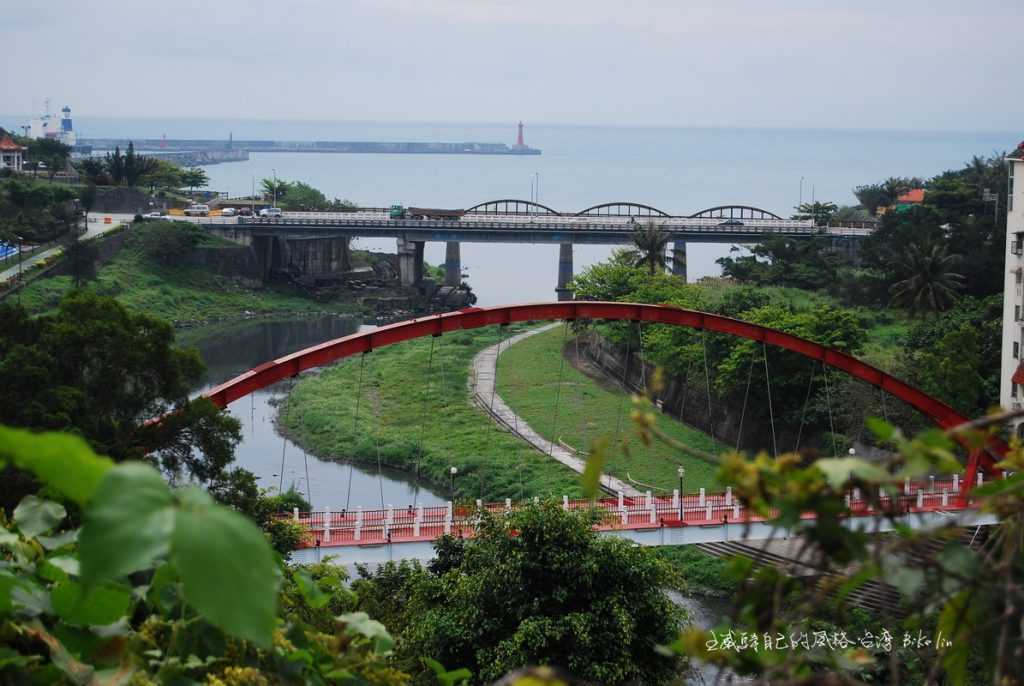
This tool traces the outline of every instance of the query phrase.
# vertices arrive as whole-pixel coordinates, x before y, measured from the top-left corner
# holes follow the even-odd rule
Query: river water
[[[378,508],[382,503],[405,506],[410,503],[439,504],[443,498],[419,484],[408,474],[384,468],[380,473],[375,469],[355,465],[342,459],[326,461],[307,454],[301,448],[279,434],[275,429],[276,406],[286,395],[290,382],[282,382],[232,403],[228,411],[242,423],[243,438],[236,450],[236,464],[255,473],[262,488],[287,488],[294,486],[317,508],[341,509],[347,507]],[[206,376],[197,392],[205,390],[265,362],[324,341],[354,333],[361,329],[359,320],[349,316],[324,315],[281,320],[254,319],[227,325],[189,331],[179,337],[183,342],[196,347],[207,366]]]

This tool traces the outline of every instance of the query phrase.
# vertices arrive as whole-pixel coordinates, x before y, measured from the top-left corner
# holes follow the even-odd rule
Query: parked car
[[[210,209],[208,205],[204,204],[193,204],[184,210],[185,215],[190,216],[208,216]]]
[[[237,210],[233,207],[226,207],[221,209],[221,216],[228,217],[232,217],[237,215]]]
[[[283,213],[281,209],[276,207],[263,208],[265,209],[260,210],[259,215],[261,217],[278,218],[282,217]]]
[[[242,207],[238,209],[238,215],[246,217],[252,216],[252,209],[248,207]]]
[[[153,211],[142,215],[144,219],[162,219],[163,217],[162,213],[158,211]]]

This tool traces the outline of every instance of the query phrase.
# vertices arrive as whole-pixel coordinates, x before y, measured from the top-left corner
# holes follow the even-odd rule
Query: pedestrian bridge
[[[481,512],[503,515],[530,504],[506,502],[435,506],[413,505],[370,510],[329,509],[280,515],[298,522],[305,530],[300,548],[292,553],[292,560],[301,563],[317,562],[332,557],[339,565],[378,564],[390,561],[409,560],[430,561],[434,556],[433,542],[444,535],[472,538]],[[572,511],[593,511],[598,520],[594,527],[601,535],[626,539],[643,546],[684,545],[733,541],[758,541],[787,538],[795,533],[779,527],[773,520],[778,514],[772,511],[767,518],[749,510],[733,497],[731,488],[719,493],[706,493],[704,488],[695,494],[645,495],[632,498],[623,496],[590,500],[562,498],[562,508]],[[849,528],[882,534],[900,525],[916,528],[929,528],[952,523],[962,527],[995,524],[996,516],[976,510],[959,475],[947,478],[925,482],[905,482],[899,493],[881,493],[870,499],[857,488],[846,494],[847,514],[844,522]],[[978,473],[978,484],[985,478]]]

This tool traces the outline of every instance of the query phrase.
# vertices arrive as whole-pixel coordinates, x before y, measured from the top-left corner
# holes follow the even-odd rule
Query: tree
[[[108,175],[106,166],[103,160],[89,157],[74,163],[80,174],[86,178],[87,183],[95,185],[108,185],[110,182],[110,176]]]
[[[85,221],[88,222],[88,216],[94,205],[97,197],[97,191],[96,187],[93,183],[89,183],[79,191],[79,201],[83,211]]]
[[[94,278],[96,273],[95,262],[98,256],[98,250],[92,241],[73,240],[65,251],[69,274],[70,274],[75,288],[81,288],[85,282]]]
[[[276,198],[279,203],[286,197],[289,191],[291,184],[283,179],[277,179],[277,180],[265,178],[261,180],[261,188],[265,199],[269,199]]]
[[[193,167],[181,171],[181,183],[189,188],[190,194],[196,187],[205,187],[209,182],[208,174],[202,169],[198,167]]]
[[[826,226],[839,209],[834,202],[824,202],[816,201],[812,203],[804,203],[796,207],[797,213],[792,217],[795,219],[813,219],[817,226]]]
[[[664,227],[656,225],[652,220],[644,226],[633,230],[632,241],[638,252],[638,264],[646,264],[650,274],[654,275],[658,269],[664,270],[666,263],[665,253],[667,245],[671,237]]]
[[[287,191],[282,201],[279,191],[279,206],[286,210],[307,211],[327,210],[330,205],[325,195],[317,189],[303,182],[295,182],[287,184]]]
[[[914,243],[903,252],[896,264],[896,269],[903,277],[890,287],[891,302],[896,305],[905,307],[915,314],[941,311],[949,308],[955,300],[964,280],[964,276],[955,270],[962,261],[962,256],[947,253],[945,246],[934,244],[921,246]]]
[[[0,397],[0,423],[36,429],[75,431],[98,451],[117,460],[147,460],[162,467],[168,477],[209,482],[232,459],[234,446],[239,439],[239,423],[204,399],[189,400],[189,393],[202,376],[203,364],[194,350],[175,347],[173,329],[167,323],[144,314],[133,314],[112,298],[98,296],[87,291],[74,291],[65,297],[54,314],[32,318],[19,306],[0,304],[0,377],[5,381]],[[5,486],[3,505],[15,504],[24,493]],[[160,424],[146,424],[149,419],[170,413]]]
[[[125,179],[125,159],[120,150],[119,146],[115,146],[115,151],[112,153],[107,153],[105,160],[105,165],[113,185],[121,185]]]
[[[135,153],[133,142],[130,141],[128,147],[124,160],[124,179],[126,184],[130,187],[134,188],[142,178],[155,172],[158,166],[158,161],[152,157],[142,156]]]
[[[71,154],[71,147],[57,140],[48,138],[30,140],[27,153],[30,159],[46,166],[48,178],[51,182],[56,174],[64,169]]]
[[[151,260],[167,265],[176,265],[181,263],[203,239],[203,233],[201,228],[194,224],[185,222],[147,222],[140,226],[135,236],[135,240],[142,253]]]
[[[399,637],[399,666],[423,672],[418,656],[428,655],[445,665],[469,668],[479,683],[490,683],[509,671],[531,664],[559,665],[585,681],[609,684],[667,682],[678,665],[655,651],[681,627],[681,612],[666,595],[669,570],[648,551],[615,539],[600,537],[591,529],[592,519],[584,513],[567,513],[551,502],[501,517],[482,512],[475,538],[465,541],[446,538],[436,544],[437,557],[429,572],[410,566],[395,577],[393,564],[366,578],[356,592],[365,597],[373,596]],[[376,579],[388,584],[385,594],[373,592]]]
[[[167,189],[178,189],[183,183],[183,170],[178,166],[168,161],[158,158],[147,158],[152,160],[154,164],[150,170],[144,174],[140,181],[141,184],[149,186],[152,192],[158,188]]]

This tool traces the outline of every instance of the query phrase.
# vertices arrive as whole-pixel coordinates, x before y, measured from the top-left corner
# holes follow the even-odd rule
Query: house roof
[[[925,190],[920,188],[913,189],[897,197],[897,203],[908,203],[915,204],[922,203],[924,199]]]
[[[1020,160],[1024,160],[1024,142],[1021,142],[1014,151],[1007,155],[1008,159]]]
[[[6,151],[10,152],[17,151],[24,151],[26,148],[15,143],[11,137],[5,134],[0,140],[0,151]]]
[[[1020,385],[1024,384],[1024,362],[1021,362],[1018,366],[1011,378],[1012,383]]]

